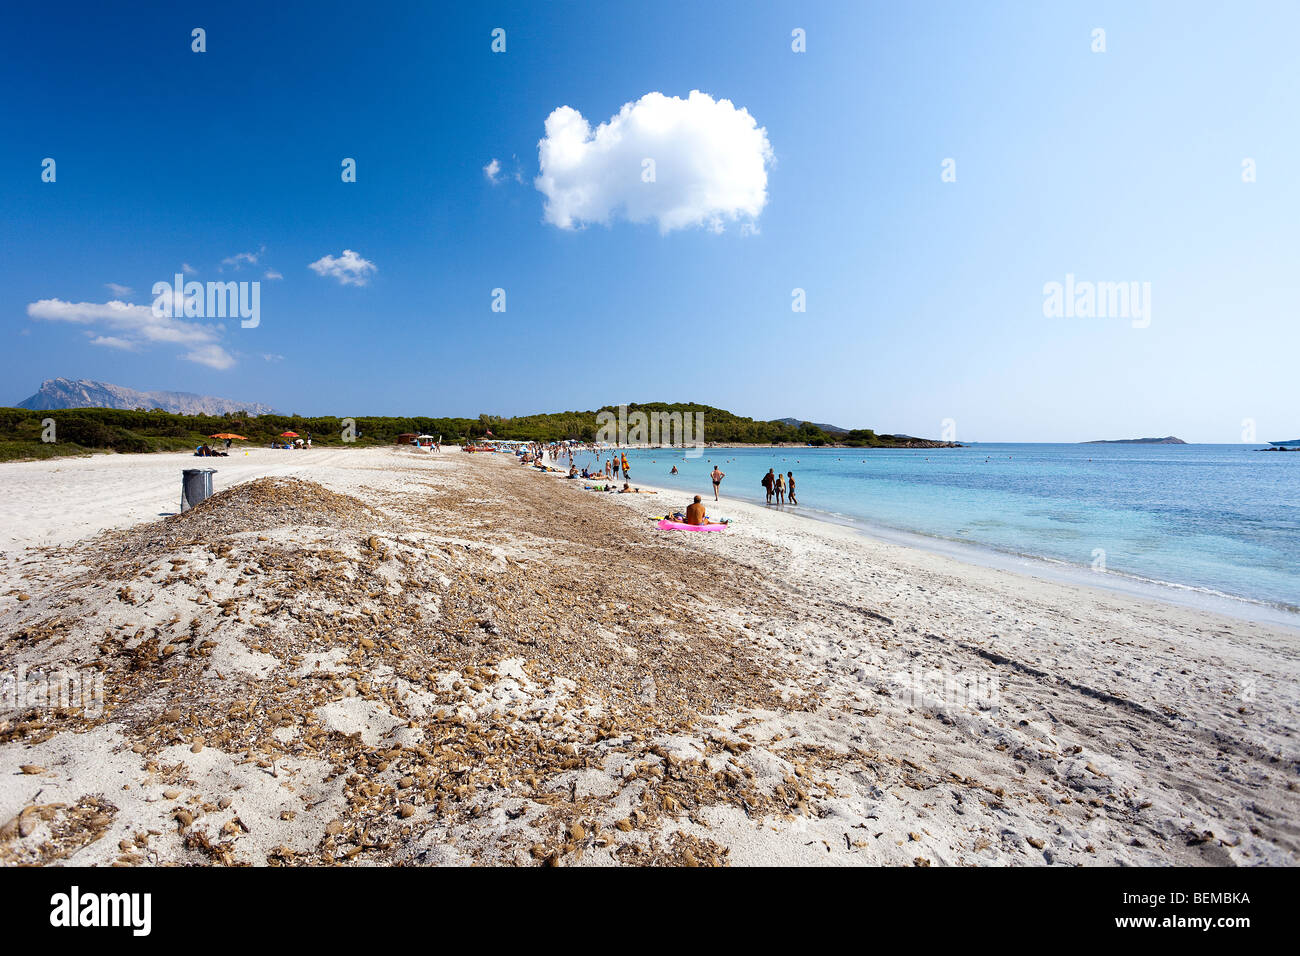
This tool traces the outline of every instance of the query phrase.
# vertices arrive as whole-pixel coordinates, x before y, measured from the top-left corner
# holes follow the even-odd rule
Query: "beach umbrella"
[[[299,437],[298,433],[291,431],[287,431],[283,433],[278,437],[295,438]]]
[[[249,440],[244,436],[239,435],[232,433],[218,433],[209,436],[209,438],[227,440]]]

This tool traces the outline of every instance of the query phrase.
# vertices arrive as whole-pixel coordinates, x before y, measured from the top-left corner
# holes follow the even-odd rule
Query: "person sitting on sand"
[[[684,523],[691,525],[702,525],[706,523],[706,510],[699,495],[696,495],[692,504],[687,507],[685,519]]]

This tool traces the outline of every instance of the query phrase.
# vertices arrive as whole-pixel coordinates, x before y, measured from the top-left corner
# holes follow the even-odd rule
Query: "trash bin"
[[[217,469],[183,469],[181,509],[182,514],[212,495],[213,491],[212,476]]]

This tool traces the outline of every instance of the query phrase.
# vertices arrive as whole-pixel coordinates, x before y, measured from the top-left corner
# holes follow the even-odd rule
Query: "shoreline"
[[[1279,605],[1196,586],[1157,580],[1123,572],[1095,572],[1086,567],[1043,556],[1001,549],[980,543],[938,536],[877,523],[820,509],[810,505],[782,506],[767,505],[762,500],[741,495],[722,498],[756,508],[850,529],[870,539],[945,556],[962,563],[1100,591],[1215,614],[1236,620],[1267,624],[1292,630],[1300,637],[1300,613]],[[646,489],[673,494],[678,490],[665,485],[641,484]]]

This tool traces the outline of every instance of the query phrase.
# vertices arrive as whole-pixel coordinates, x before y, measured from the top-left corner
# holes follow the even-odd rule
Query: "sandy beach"
[[[660,532],[651,519],[707,490],[683,487],[645,495],[605,495],[519,465],[507,456],[391,449],[257,450],[219,460],[172,454],[102,456],[0,465],[0,667],[7,699],[35,672],[102,675],[103,709],[40,706],[0,713],[0,863],[154,864],[945,865],[1296,865],[1300,856],[1297,795],[1300,632],[970,564],[747,502],[707,503],[733,523],[725,534]],[[216,467],[216,497],[178,517],[180,471]]]

